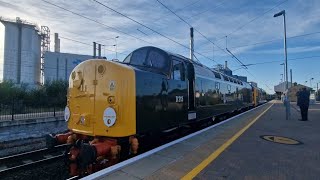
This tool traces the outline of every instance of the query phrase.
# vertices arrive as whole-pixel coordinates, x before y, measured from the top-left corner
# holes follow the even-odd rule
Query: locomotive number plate
[[[176,102],[183,102],[183,96],[176,96]]]

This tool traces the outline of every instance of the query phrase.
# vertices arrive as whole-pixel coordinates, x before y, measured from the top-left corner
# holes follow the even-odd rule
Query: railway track
[[[64,145],[53,146],[55,147],[48,149],[49,148],[38,149],[40,150],[31,151],[6,157],[0,158],[0,174],[6,173],[23,168],[29,167],[34,165],[38,165],[42,163],[46,163],[53,160],[62,159],[66,145],[67,144],[62,144]]]

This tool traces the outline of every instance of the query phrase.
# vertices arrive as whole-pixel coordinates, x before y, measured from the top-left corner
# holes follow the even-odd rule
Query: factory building
[[[5,80],[10,80],[17,84],[26,83],[32,86],[40,83],[40,79],[41,63],[40,59],[41,57],[41,33],[38,27],[34,24],[23,21],[19,18],[17,18],[14,20],[7,19],[0,17],[0,82],[3,82]]]
[[[60,40],[56,32],[54,36],[54,52],[50,52],[50,29],[46,26],[42,26],[39,28],[36,24],[21,20],[18,16],[16,19],[11,19],[0,17],[0,82],[9,80],[18,85],[23,83],[28,84],[31,89],[46,82],[44,81],[61,80],[68,80],[70,74],[74,67],[81,62],[88,59],[92,59],[92,56],[66,53],[60,53]]]
[[[83,55],[66,53],[54,52],[46,52],[44,56],[44,74],[45,82],[56,80],[64,80],[68,81],[71,73],[75,66],[84,61],[90,59],[94,58],[93,57],[88,55]]]

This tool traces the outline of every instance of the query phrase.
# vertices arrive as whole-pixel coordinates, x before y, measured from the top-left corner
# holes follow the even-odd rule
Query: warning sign
[[[285,137],[270,135],[264,135],[259,137],[263,138],[262,139],[273,142],[282,144],[293,145],[298,145],[303,143],[297,140]]]
[[[114,90],[116,85],[115,82],[116,81],[110,81],[109,83],[109,87],[110,91],[113,91]]]

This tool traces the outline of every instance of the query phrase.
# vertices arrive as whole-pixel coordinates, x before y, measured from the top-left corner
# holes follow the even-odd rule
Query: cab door
[[[163,113],[167,117],[169,126],[178,126],[183,120],[187,118],[188,104],[188,88],[186,74],[186,69],[185,65],[183,61],[177,58],[172,58],[172,63],[170,80],[169,78],[168,83],[168,108],[166,112]]]
[[[94,135],[94,125],[95,105],[94,107],[95,101],[95,94],[96,88],[95,79],[96,67],[94,61],[85,61],[76,67],[73,71],[71,75],[69,87],[68,104],[68,108],[69,106],[71,112],[71,116],[68,124],[68,128],[74,132],[79,133],[90,135]]]

